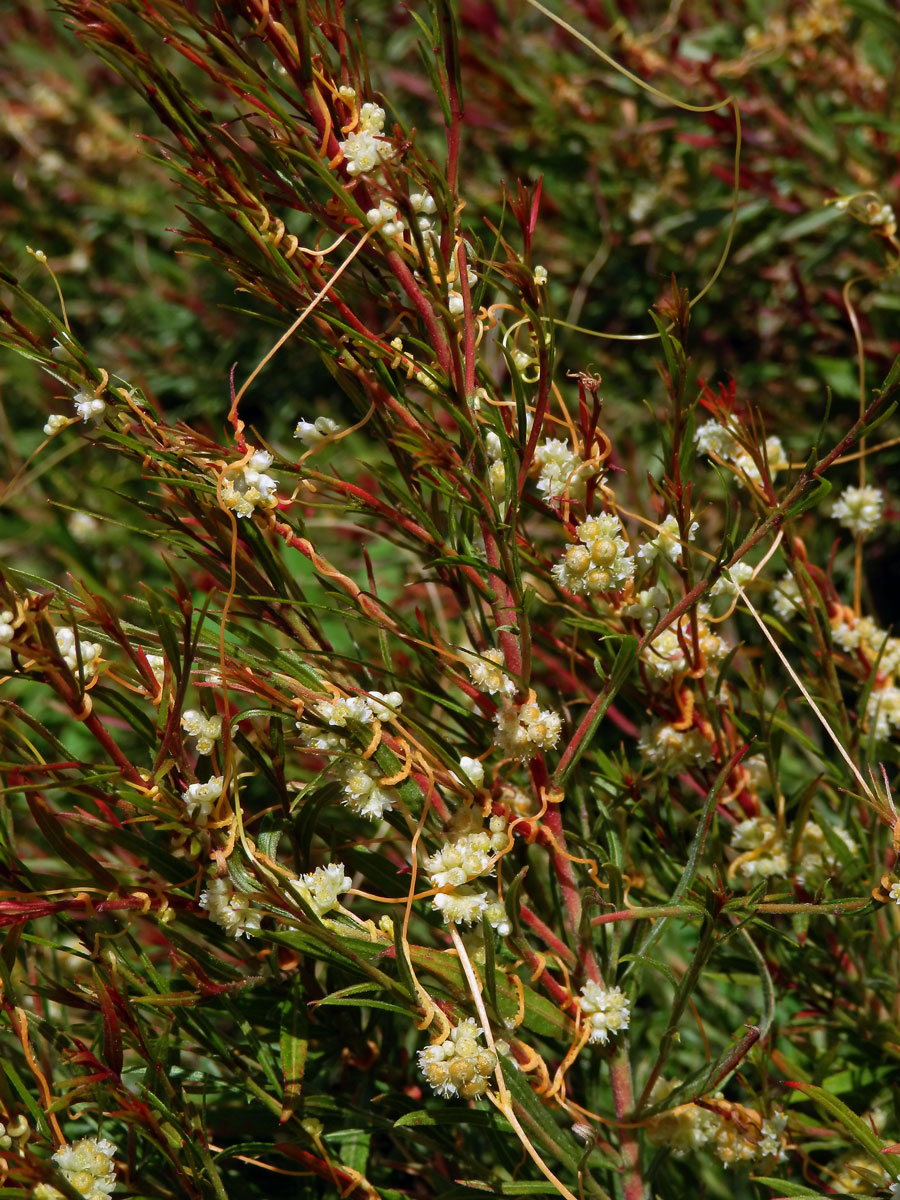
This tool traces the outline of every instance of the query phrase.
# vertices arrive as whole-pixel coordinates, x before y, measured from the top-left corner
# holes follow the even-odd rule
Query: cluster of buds
[[[718,1092],[702,1105],[693,1102],[677,1106],[650,1118],[645,1128],[651,1144],[668,1146],[677,1157],[710,1144],[726,1167],[778,1155],[785,1149],[787,1117],[784,1113],[777,1112],[765,1119],[757,1110],[727,1100]],[[679,1086],[679,1081],[657,1081],[650,1095],[650,1101],[657,1104]]]
[[[78,662],[80,657],[85,677],[90,678],[96,673],[99,659],[103,649],[100,644],[87,641],[78,642],[72,629],[65,627],[57,631],[55,637],[61,656],[66,664],[73,673],[78,671]]]
[[[575,528],[579,543],[568,548],[563,559],[552,568],[552,575],[561,586],[577,594],[594,595],[621,589],[634,574],[634,559],[627,554],[628,547],[624,539],[621,523],[615,514],[602,514],[597,517],[590,517]]]
[[[791,851],[792,837],[788,830],[781,828],[768,816],[762,815],[741,821],[733,830],[731,845],[742,852],[732,865],[730,871],[752,880],[774,876],[784,878],[794,875],[801,884],[814,887],[821,883],[827,875],[837,869],[839,862],[822,829],[816,822],[810,820],[805,823],[792,856]],[[855,842],[843,828],[835,825],[830,830],[846,847],[849,854],[855,853],[857,849]]]
[[[697,728],[679,729],[669,723],[661,721],[642,729],[638,743],[638,750],[649,764],[657,768],[665,774],[676,774],[690,767],[699,767],[709,762],[712,756],[712,747],[706,737]]]
[[[686,649],[693,657],[694,641],[690,614],[683,614],[676,625],[671,625],[655,637],[644,650],[642,658],[650,675],[661,681],[667,681],[678,675],[683,675],[693,670],[695,665],[689,658]],[[708,614],[701,604],[697,611],[696,623],[697,631],[697,648],[707,666],[707,674],[715,678],[719,665],[729,651],[728,643],[711,629],[707,621]]]
[[[499,694],[511,697],[516,693],[516,684],[503,669],[504,660],[502,652],[499,648],[488,648],[479,655],[467,650],[462,650],[473,685],[481,691],[490,694]]]
[[[559,715],[551,710],[541,710],[531,694],[531,698],[520,707],[507,703],[498,709],[495,719],[496,726],[495,743],[506,755],[524,762],[529,760],[541,751],[553,748],[559,739],[562,723]]]
[[[487,1089],[489,1079],[496,1069],[498,1060],[494,1052],[480,1045],[479,1040],[482,1032],[473,1019],[469,1018],[452,1029],[444,1042],[429,1046],[418,1052],[419,1065],[429,1084],[438,1095],[448,1098],[458,1095],[466,1100],[481,1097]]]
[[[831,516],[847,529],[859,536],[873,532],[881,522],[884,505],[884,495],[880,488],[867,487],[847,487],[831,506]]]
[[[426,860],[424,866],[434,887],[459,887],[480,876],[493,870],[492,855],[501,852],[506,848],[508,841],[506,830],[507,822],[505,817],[495,816],[490,818],[489,831],[481,831],[468,833],[451,842],[446,843]]]

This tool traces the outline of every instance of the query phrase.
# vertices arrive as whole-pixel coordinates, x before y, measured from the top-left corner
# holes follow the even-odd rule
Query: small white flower
[[[739,481],[748,481],[759,486],[761,482],[761,476],[751,454],[741,446],[733,431],[713,419],[698,427],[695,433],[695,444],[700,452],[715,456],[735,467]],[[779,438],[772,436],[766,439],[765,451],[770,477],[774,479],[777,471],[788,466],[786,454]]]
[[[895,882],[890,886],[889,895],[891,899],[896,905],[900,906],[900,882]]]
[[[542,286],[546,285],[548,278],[548,273],[546,268],[540,265],[534,267],[533,275],[534,281],[537,286]]]
[[[191,785],[181,794],[188,816],[194,817],[195,813],[198,824],[205,825],[217,800],[221,797],[224,785],[224,776],[215,776],[205,783],[197,782]]]
[[[872,731],[876,740],[885,740],[891,736],[893,730],[900,729],[900,688],[892,685],[887,685],[879,689],[873,688],[869,696],[865,714],[865,726]]]
[[[342,428],[338,423],[329,417],[321,416],[310,422],[303,419],[299,420],[295,428],[293,436],[299,439],[309,448],[313,448],[319,445],[327,438],[339,432]]]
[[[590,1033],[589,1042],[606,1044],[611,1034],[615,1034],[628,1028],[630,1021],[629,1002],[619,987],[607,988],[595,982],[590,982],[581,987],[582,996],[577,1001],[582,1011],[589,1016]]]
[[[12,641],[14,634],[14,628],[13,624],[14,618],[14,613],[10,610],[2,610],[0,613],[0,645],[5,645]]]
[[[854,534],[863,535],[870,533],[876,529],[882,518],[884,499],[882,490],[874,487],[847,487],[831,507],[831,516]]]
[[[535,451],[534,464],[539,468],[538,491],[548,500],[564,497],[574,500],[584,499],[587,479],[599,475],[595,463],[584,461],[579,454],[574,453],[569,443],[560,439],[546,439],[538,443]]]
[[[73,395],[73,401],[78,415],[83,421],[100,420],[106,409],[106,403],[94,395],[93,391],[82,389]]]
[[[483,786],[485,775],[485,770],[483,765],[478,759],[474,759],[464,755],[460,759],[459,766],[464,778],[457,775],[455,776],[464,787],[473,786],[476,790]],[[0,640],[2,640],[2,632],[0,632]]]
[[[704,766],[712,757],[712,748],[709,742],[698,729],[676,730],[672,724],[660,721],[653,725],[642,729],[638,744],[638,749],[647,762],[659,768],[666,774],[676,774],[692,766]]]

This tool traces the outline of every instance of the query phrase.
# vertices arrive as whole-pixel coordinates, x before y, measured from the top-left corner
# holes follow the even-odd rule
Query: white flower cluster
[[[795,853],[793,871],[790,854],[791,838],[788,831],[779,831],[775,821],[764,814],[741,822],[733,829],[731,846],[742,852],[737,861],[737,873],[748,879],[762,879],[773,876],[787,877],[794,874],[799,882],[808,887],[818,886],[827,875],[838,868],[839,860],[829,846],[822,828],[815,821],[807,821],[803,828]],[[830,829],[846,846],[851,854],[856,852],[856,844],[843,827],[835,825]]]
[[[250,896],[234,889],[229,877],[213,877],[208,881],[207,888],[200,894],[200,905],[209,912],[211,918],[229,934],[236,938],[259,931],[263,912],[252,908]]]
[[[697,728],[679,730],[669,723],[660,721],[651,726],[644,727],[641,731],[638,743],[638,750],[649,764],[658,768],[665,774],[676,774],[690,767],[699,767],[709,762],[712,756],[712,748],[709,742]]]
[[[159,687],[162,687],[164,682],[166,661],[164,656],[147,653],[145,651],[145,657],[148,665]]]
[[[86,641],[78,642],[76,650],[76,638],[72,629],[65,627],[57,631],[55,636],[58,648],[63,659],[73,673],[77,673],[79,652],[85,677],[90,678],[96,674],[99,659],[102,652],[102,646],[97,643]]]
[[[559,739],[562,724],[560,716],[551,710],[541,710],[535,701],[530,700],[517,709],[515,705],[506,702],[497,712],[495,718],[496,727],[495,743],[507,756],[526,762],[542,751],[553,748]]]
[[[181,717],[181,725],[188,736],[196,739],[196,747],[199,754],[208,755],[212,753],[216,740],[221,736],[222,728],[222,716],[214,715],[208,718],[200,710],[185,710]]]
[[[342,863],[333,863],[326,866],[320,866],[311,873],[302,876],[299,882],[294,885],[306,901],[320,918],[338,906],[338,897],[351,887],[352,881],[345,873],[345,869]]]
[[[270,509],[277,506],[276,481],[266,473],[273,461],[272,455],[266,451],[255,451],[247,463],[236,472],[230,472],[223,477],[221,488],[222,503],[240,518],[250,517],[257,508]]]
[[[667,681],[690,670],[690,665],[684,651],[684,646],[693,652],[693,639],[689,614],[685,614],[679,619],[680,637],[674,623],[655,637],[644,651],[642,658],[650,674],[659,680]],[[707,623],[705,610],[700,606],[697,619],[698,643],[700,651],[707,662],[707,676],[715,677],[720,663],[729,651],[728,644],[717,634],[712,631]]]
[[[376,721],[385,722],[397,716],[404,700],[400,692],[394,691],[386,694],[379,691],[373,691],[365,695],[339,697],[332,701],[319,701],[314,711],[331,726],[346,728],[348,721],[352,720],[370,726]]]
[[[493,872],[492,856],[504,850],[508,843],[506,818],[499,816],[490,817],[489,832],[483,830],[465,834],[455,840],[444,843],[437,851],[426,859],[424,866],[434,887],[458,887],[484,874]]]
[[[465,660],[473,685],[481,691],[490,694],[499,694],[510,697],[516,693],[515,681],[503,670],[504,660],[502,651],[498,648],[489,648],[479,655],[472,651],[462,650],[461,653]]]
[[[338,771],[339,776],[344,787],[345,802],[350,809],[359,815],[374,820],[380,820],[385,813],[392,810],[397,800],[395,789],[381,785],[382,772],[375,763],[361,758],[340,765]]]
[[[594,1044],[598,1042],[605,1045],[608,1041],[610,1035],[628,1029],[630,1021],[629,1001],[619,987],[607,988],[596,982],[589,982],[581,987],[582,996],[576,1000],[582,1012],[588,1015],[590,1030],[589,1043]]]
[[[451,892],[440,893],[433,898],[433,905],[441,914],[446,924],[461,925],[470,925],[479,920],[482,914],[487,912],[489,903],[488,895],[484,892],[476,892],[469,888],[465,888]]]
[[[732,430],[714,420],[710,420],[697,428],[695,435],[695,444],[700,452],[715,456],[735,467],[739,479],[743,477],[756,485],[761,484],[761,476],[751,454],[743,448]],[[766,439],[765,454],[768,464],[770,477],[774,480],[777,470],[787,467],[788,463],[782,443],[778,437],[772,436]]]
[[[360,107],[358,128],[343,141],[339,142],[348,174],[354,177],[370,173],[382,163],[392,160],[396,155],[396,149],[383,137],[385,110],[379,106],[367,101]]]
[[[650,1118],[645,1126],[648,1139],[653,1145],[666,1145],[677,1157],[711,1144],[725,1167],[781,1154],[786,1146],[785,1130],[788,1118],[783,1112],[776,1112],[769,1118],[763,1118],[756,1110],[726,1101],[722,1093],[717,1093],[709,1099],[717,1106],[713,1110],[694,1103],[679,1105]],[[658,1103],[679,1086],[680,1081],[658,1081],[650,1093],[650,1103]]]
[[[846,528],[857,535],[864,535],[874,531],[882,519],[884,500],[883,492],[878,488],[868,486],[864,487],[847,487],[832,505],[830,515]]]
[[[894,730],[900,730],[900,688],[888,684],[878,689],[873,688],[869,696],[866,708],[865,721],[867,728],[873,731],[876,740],[885,740],[891,737]]]
[[[479,1044],[482,1030],[471,1017],[452,1028],[445,1042],[431,1045],[418,1052],[419,1065],[432,1089],[442,1098],[450,1098],[458,1095],[466,1100],[482,1096],[487,1088],[489,1079],[497,1068],[497,1054]]]
[[[900,906],[900,882],[894,882],[889,889],[889,895],[891,899],[896,905]]]
[[[297,728],[304,742],[310,749],[337,756],[332,771],[344,787],[345,803],[358,815],[377,820],[394,807],[397,797],[393,788],[382,786],[380,782],[383,774],[375,763],[352,752],[345,737],[336,731],[322,730],[310,724],[298,722]],[[349,720],[368,725],[396,717],[402,704],[402,695],[398,692],[383,693],[374,691],[367,695],[336,698],[330,701],[318,701],[312,711],[336,730],[346,728]]]
[[[635,594],[632,602],[623,606],[622,611],[624,615],[640,621],[641,625],[646,629],[652,628],[671,608],[672,604],[666,591],[659,583],[650,588],[642,590]]]
[[[335,421],[329,417],[321,416],[311,422],[301,419],[297,423],[293,436],[298,439],[308,448],[314,448],[322,443],[326,439],[341,431],[341,426]]]
[[[776,584],[772,594],[772,602],[775,613],[783,621],[789,621],[801,610],[802,602],[802,596],[798,585],[794,577],[790,574],[785,574]]]
[[[224,776],[215,776],[205,783],[196,782],[190,785],[182,794],[182,799],[189,817],[196,817],[197,823],[204,826],[209,819],[216,802],[221,797],[224,785]]]
[[[87,1200],[107,1200],[115,1186],[115,1169],[113,1161],[118,1148],[109,1140],[85,1137],[72,1144],[64,1144],[51,1157],[68,1183]],[[51,1189],[56,1196],[61,1196],[57,1189]]]
[[[436,203],[431,193],[410,193],[410,204],[416,216],[416,225],[423,235],[430,235],[430,241],[437,237],[434,227],[435,223],[433,219],[437,211]]]
[[[651,563],[661,556],[667,558],[673,562],[677,561],[682,550],[677,520],[674,515],[669,514],[659,528],[657,536],[651,540],[643,544],[638,551],[637,557]],[[694,521],[689,525],[688,536],[688,541],[694,541],[699,527],[698,522]]]
[[[723,596],[730,597],[737,594],[737,585],[744,588],[753,576],[754,566],[742,560],[729,569],[725,569],[710,590],[709,596],[714,597]]]
[[[872,664],[878,659],[878,671],[891,678],[900,672],[900,638],[888,636],[871,617],[850,618],[850,614],[845,610],[832,626],[832,636],[834,643],[847,652],[861,650]]]
[[[14,613],[10,610],[2,610],[0,613],[0,645],[5,645],[10,643],[13,639],[15,632],[13,624],[14,619]]]
[[[840,1195],[850,1195],[867,1194],[879,1187],[883,1188],[890,1184],[890,1177],[886,1171],[875,1165],[868,1154],[855,1154],[832,1166],[829,1172],[829,1185],[833,1192]],[[890,1195],[896,1195],[900,1190],[900,1185],[894,1185],[895,1189]]]
[[[602,514],[597,517],[590,517],[575,528],[579,543],[568,548],[562,561],[553,566],[551,573],[561,586],[575,593],[594,595],[619,589],[634,575],[634,559],[627,554],[628,547],[622,535],[623,531],[618,517],[613,514]]]
[[[395,203],[383,198],[377,206],[368,210],[366,216],[371,226],[382,233],[386,237],[391,238],[401,235],[405,228],[405,224]]]
[[[560,439],[546,439],[538,443],[535,451],[534,464],[540,470],[536,488],[548,501],[562,497],[577,501],[585,498],[587,480],[597,475],[599,471],[595,463],[584,461],[579,454],[574,453],[569,443]]]

